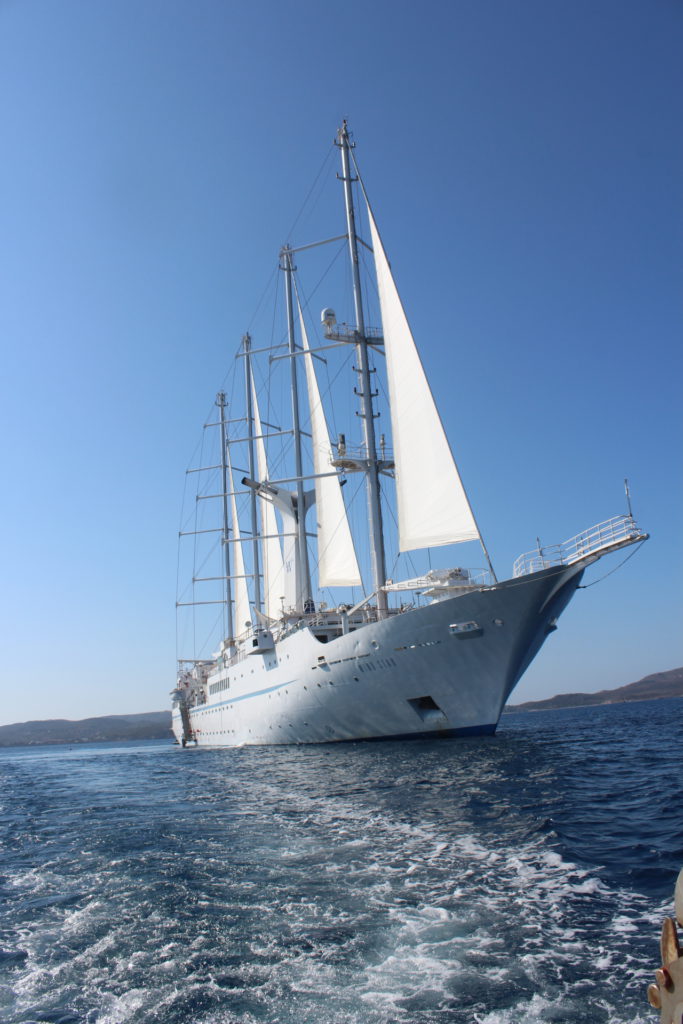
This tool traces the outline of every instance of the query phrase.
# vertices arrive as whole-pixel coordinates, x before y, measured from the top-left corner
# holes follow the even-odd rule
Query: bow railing
[[[631,515],[620,515],[598,524],[560,544],[539,546],[534,550],[521,555],[514,563],[513,577],[523,576],[554,566],[571,565],[593,556],[598,556],[639,541],[647,539],[648,535],[641,531]]]

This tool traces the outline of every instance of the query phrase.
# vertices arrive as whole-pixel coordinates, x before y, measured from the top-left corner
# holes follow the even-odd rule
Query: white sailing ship
[[[494,733],[505,702],[577,589],[586,567],[608,553],[646,540],[630,513],[608,520],[553,548],[540,547],[516,560],[511,579],[497,579],[450,448],[355,161],[354,147],[345,122],[337,135],[346,218],[344,234],[309,246],[285,247],[279,252],[286,297],[286,343],[266,350],[270,366],[286,371],[292,422],[286,429],[267,421],[255,376],[255,358],[263,354],[246,334],[237,361],[245,402],[238,416],[222,391],[217,398],[218,415],[210,425],[220,438],[217,463],[190,470],[220,483],[196,496],[219,503],[221,522],[212,527],[181,531],[181,538],[213,537],[220,564],[218,575],[202,576],[194,565],[191,594],[179,598],[178,609],[220,606],[222,639],[213,655],[182,657],[173,700],[173,730],[179,743],[213,746],[334,742],[348,740]],[[329,307],[321,316],[323,342],[310,341],[294,260],[304,250],[335,242],[348,252],[354,323],[339,323]],[[331,442],[318,376],[327,356],[335,351],[353,355],[361,441],[348,445],[344,433]],[[411,553],[477,541],[481,546],[487,569],[439,568],[398,580],[387,578],[387,509],[396,509],[398,551]],[[365,252],[372,253],[382,329],[366,327],[361,265]],[[363,525],[351,527],[342,484],[348,480],[364,481],[366,507]],[[386,375],[392,447],[376,431],[378,369]],[[273,471],[268,446],[285,437],[291,469]],[[358,235],[355,183],[365,203],[369,238]],[[359,529],[368,565],[365,588],[358,555]],[[197,596],[200,583],[221,588],[213,600]],[[300,401],[304,378],[307,403]]]

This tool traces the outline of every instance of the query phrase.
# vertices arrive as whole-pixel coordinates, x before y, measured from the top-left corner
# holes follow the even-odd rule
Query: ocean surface
[[[673,882],[683,862],[683,801],[681,793],[683,699],[504,716],[498,736],[482,739],[184,751],[166,742],[0,750],[0,1020],[5,1024],[95,1024],[256,1024],[413,1024],[563,1022],[651,1022],[658,1018],[644,995],[657,961],[661,916],[672,912]]]

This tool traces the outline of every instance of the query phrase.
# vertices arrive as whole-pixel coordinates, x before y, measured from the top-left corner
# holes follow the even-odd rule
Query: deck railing
[[[340,466],[346,461],[353,463],[366,462],[368,458],[368,448],[364,445],[351,445],[346,443],[342,445],[336,445],[327,452],[330,464],[334,466]],[[377,447],[377,453],[383,461],[393,463],[394,457],[394,450],[380,441]]]
[[[554,566],[574,564],[591,555],[595,555],[645,539],[647,535],[640,530],[631,515],[620,515],[598,524],[560,544],[541,546],[520,556],[514,563],[513,577],[522,576]]]

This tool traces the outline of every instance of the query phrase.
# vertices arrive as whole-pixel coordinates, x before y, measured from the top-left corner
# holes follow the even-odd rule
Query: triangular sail
[[[407,320],[371,210],[368,206],[385,344],[395,465],[399,529],[400,551],[478,540],[480,536],[447,439]]]
[[[240,636],[244,631],[247,622],[251,620],[250,606],[241,538],[239,523],[237,513],[232,470],[229,452],[227,454],[228,478],[231,501],[231,520],[233,540],[232,564],[234,568],[233,590],[234,598],[234,609],[233,626],[235,637]]]
[[[329,434],[300,304],[298,305],[303,348],[308,353],[304,356],[311,421],[312,447],[315,483],[318,548],[318,578],[320,587],[345,586],[361,586],[362,582],[347,516],[339,478],[335,476],[320,476],[331,472]]]
[[[263,589],[265,614],[271,618],[280,618],[282,607],[280,599],[283,595],[284,577],[283,559],[274,507],[271,501],[262,497],[261,504],[262,541],[261,546],[263,566]],[[253,401],[253,412],[259,482],[268,481],[268,466],[255,387],[252,387]]]

